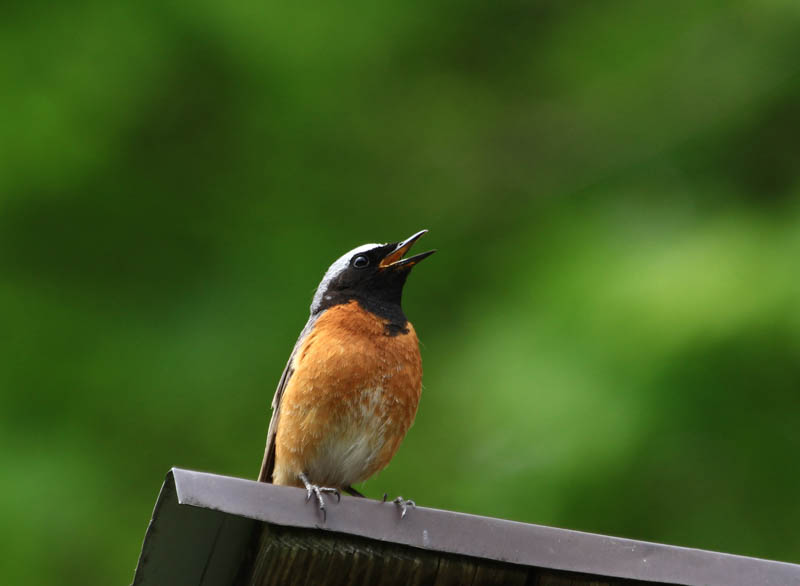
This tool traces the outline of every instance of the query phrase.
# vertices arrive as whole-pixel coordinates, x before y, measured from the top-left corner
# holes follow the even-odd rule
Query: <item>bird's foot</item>
[[[327,514],[323,493],[334,494],[337,496],[337,502],[340,502],[341,496],[339,489],[330,487],[321,487],[310,482],[307,476],[303,472],[297,476],[303,483],[307,491],[306,502],[308,502],[311,498],[312,494],[315,495],[318,504],[323,516],[323,522],[325,522]]]
[[[400,508],[401,514],[401,519],[405,517],[407,513],[409,507],[415,508],[416,504],[413,500],[405,499],[401,496],[397,496],[394,500],[390,501],[395,504]],[[387,495],[388,494],[384,493],[383,498],[383,503],[387,502]]]

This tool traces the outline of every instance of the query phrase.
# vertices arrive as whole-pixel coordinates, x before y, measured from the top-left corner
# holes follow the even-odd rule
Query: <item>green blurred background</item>
[[[323,271],[341,253],[364,242],[398,240],[421,228],[431,229],[418,249],[439,248],[410,278],[404,306],[422,338],[426,385],[417,421],[391,467],[362,487],[371,496],[402,493],[421,504],[550,525],[800,562],[800,272],[800,5],[792,0],[713,2],[368,2],[330,3],[110,2],[28,3],[4,7],[0,38],[0,321],[0,444],[2,453],[0,574],[6,584],[124,584],[130,581],[155,498],[167,470],[173,465],[251,478],[258,474],[273,391]]]

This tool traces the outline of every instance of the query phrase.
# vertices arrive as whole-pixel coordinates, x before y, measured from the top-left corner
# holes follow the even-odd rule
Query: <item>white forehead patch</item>
[[[329,283],[339,274],[349,266],[350,260],[355,254],[365,252],[384,245],[371,242],[370,244],[365,244],[351,250],[343,255],[332,264],[326,272],[315,293],[310,309],[312,315],[317,311],[324,301],[323,296],[328,287]]]

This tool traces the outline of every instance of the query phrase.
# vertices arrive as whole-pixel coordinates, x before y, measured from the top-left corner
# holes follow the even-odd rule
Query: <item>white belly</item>
[[[391,421],[387,417],[383,402],[383,388],[364,390],[349,411],[351,415],[345,420],[337,421],[333,429],[328,429],[315,450],[312,458],[307,464],[307,473],[312,482],[327,486],[346,486],[362,482],[375,472],[376,463],[380,457],[385,444],[386,428]]]

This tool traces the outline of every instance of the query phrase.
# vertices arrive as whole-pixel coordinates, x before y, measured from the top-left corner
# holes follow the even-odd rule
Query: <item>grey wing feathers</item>
[[[275,439],[280,413],[281,400],[284,391],[294,371],[292,365],[295,355],[305,338],[311,330],[318,316],[311,316],[302,331],[291,353],[280,379],[274,396],[272,402],[272,414],[268,430],[265,451],[258,479],[258,481],[272,483],[275,460]]]

